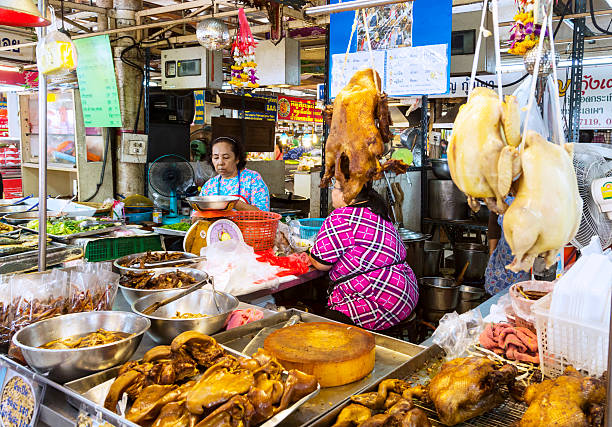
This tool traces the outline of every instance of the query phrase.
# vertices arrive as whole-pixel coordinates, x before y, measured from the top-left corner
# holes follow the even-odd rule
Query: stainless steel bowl
[[[217,291],[216,298],[222,313],[218,315],[212,297],[212,289],[200,289],[178,300],[161,307],[151,315],[143,315],[141,311],[155,303],[170,297],[181,291],[177,290],[162,291],[135,301],[131,306],[133,311],[150,319],[151,323],[149,334],[154,341],[160,344],[169,344],[176,336],[185,331],[194,330],[210,336],[222,329],[231,314],[239,305],[239,301],[230,294]],[[186,319],[172,319],[177,312],[190,313],[210,314],[210,317]]]
[[[458,304],[459,298],[459,290],[454,280],[440,277],[424,277],[418,280],[419,283],[420,293],[419,299],[425,310],[429,309],[433,310],[442,311],[454,310]]]
[[[146,296],[165,291],[166,289],[137,289],[119,284],[119,287],[125,299],[130,305],[137,300]],[[194,277],[199,282],[207,279],[208,277],[207,273],[201,270],[183,267],[170,267],[166,268],[151,269],[150,271],[154,273],[154,277],[164,273],[173,272],[179,270]],[[139,272],[149,271],[147,270],[139,270]],[[186,285],[183,289],[192,285]],[[180,287],[175,289],[181,289]]]
[[[131,260],[137,258],[146,254],[146,252],[141,253],[133,254],[119,258],[112,263],[114,267],[121,275],[128,271],[137,272],[142,272],[143,269],[136,267],[123,267],[122,265]],[[192,258],[197,256],[189,252],[173,251],[151,251],[152,254],[159,253],[180,253],[184,256],[181,258]],[[157,269],[155,268],[147,267],[146,270],[152,270]],[[162,267],[157,267],[160,268],[169,268],[166,266]],[[180,260],[177,260],[177,263],[180,263]],[[171,268],[177,268],[176,266]]]
[[[102,311],[69,314],[37,322],[22,329],[13,336],[13,342],[21,351],[26,361],[31,368],[57,382],[64,383],[126,362],[136,350],[145,332],[149,329],[151,322],[147,319],[134,313],[117,311]],[[77,349],[59,350],[37,348],[53,340],[94,332],[101,328],[110,331],[123,332],[133,334],[128,337],[119,341],[100,346]]]
[[[451,178],[450,170],[448,164],[447,159],[429,159],[432,165],[432,169],[435,176],[439,179],[450,180]]]
[[[200,211],[217,210],[232,210],[240,198],[236,196],[218,196],[214,195],[212,196],[198,196],[190,197],[186,198],[186,199],[194,210]]]
[[[10,224],[15,225],[26,223],[32,220],[38,219],[39,211],[34,209],[33,211],[25,212],[7,213],[2,217],[4,221]],[[58,218],[60,213],[48,211],[47,214],[47,218]]]
[[[470,286],[464,285],[459,286],[459,293],[460,301],[480,301],[485,295],[485,290],[481,288]]]

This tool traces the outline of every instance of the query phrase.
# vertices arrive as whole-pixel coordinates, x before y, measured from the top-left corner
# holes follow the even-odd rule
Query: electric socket
[[[133,155],[144,155],[145,153],[145,145],[143,141],[139,140],[131,140],[129,141],[128,142],[128,154]]]
[[[123,133],[121,136],[122,140],[121,141],[120,161],[127,163],[146,163],[147,153],[148,136],[143,134]]]

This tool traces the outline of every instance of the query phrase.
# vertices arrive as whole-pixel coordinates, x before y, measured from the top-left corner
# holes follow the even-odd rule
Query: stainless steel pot
[[[418,280],[420,294],[419,299],[426,312],[429,309],[434,310],[447,311],[456,309],[459,299],[459,290],[454,280],[440,277],[424,277]]]
[[[450,171],[448,164],[447,159],[428,159],[432,165],[433,174],[439,179],[447,180],[451,180],[451,176]]]
[[[468,301],[460,300],[456,308],[457,313],[460,314],[464,313],[473,309],[480,305],[482,303],[478,300],[474,301]]]
[[[458,276],[467,262],[470,262],[464,276],[464,281],[473,281],[480,280],[483,278],[489,258],[487,247],[479,244],[469,243],[459,243],[454,246],[455,275]]]
[[[430,217],[435,219],[458,220],[462,220],[467,218],[467,212],[468,208],[466,196],[456,187],[452,180],[434,179],[430,179],[428,183],[429,195],[428,199],[429,205],[429,213]]]
[[[484,289],[471,286],[463,285],[459,287],[459,297],[460,301],[480,301],[484,297],[485,293]]]
[[[423,313],[423,316],[426,321],[432,322],[436,323],[439,322],[442,317],[449,311],[445,310],[444,310],[425,309]]]
[[[427,235],[410,231],[411,230],[400,229],[399,233],[406,248],[407,253],[406,257],[406,261],[413,271],[417,278],[423,276],[423,271],[425,252],[424,248],[426,240],[432,236]]]
[[[439,276],[440,263],[443,251],[442,246],[439,242],[426,241],[424,244],[424,252],[423,275],[426,276]]]

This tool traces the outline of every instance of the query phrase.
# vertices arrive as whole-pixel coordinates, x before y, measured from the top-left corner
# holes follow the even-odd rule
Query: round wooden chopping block
[[[369,374],[374,367],[375,359],[375,340],[373,334],[357,327],[336,323],[313,322],[315,323],[304,323],[280,329],[274,332],[267,337],[264,343],[265,350],[273,354],[286,369],[296,369],[315,376],[318,380],[321,387],[332,387],[350,383],[358,380]]]

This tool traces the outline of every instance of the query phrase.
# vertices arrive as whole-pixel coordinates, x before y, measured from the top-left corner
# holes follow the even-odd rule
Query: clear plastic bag
[[[111,271],[112,267],[112,263],[84,263],[70,271],[70,291],[68,308],[67,312],[72,313],[88,311],[98,311],[111,310],[118,288],[119,275]]]
[[[76,69],[77,65],[77,53],[76,48],[68,35],[58,30],[53,8],[51,8],[52,22],[45,37],[38,42],[36,49],[37,64],[39,72],[45,75],[54,76],[60,76],[68,74]]]
[[[478,309],[474,309],[460,315],[455,312],[445,314],[440,321],[438,327],[434,332],[432,338],[434,343],[441,347],[445,351],[447,359],[453,359],[462,356],[470,345],[477,341],[480,334],[484,329],[484,324],[481,313]]]

